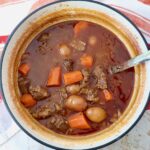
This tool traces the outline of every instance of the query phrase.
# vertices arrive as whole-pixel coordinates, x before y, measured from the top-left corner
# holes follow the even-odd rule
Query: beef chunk
[[[86,45],[87,44],[82,41],[77,39],[74,39],[70,44],[70,46],[79,51],[85,51]]]
[[[40,35],[37,40],[40,42],[42,42],[42,43],[48,40],[49,38],[49,33],[44,33]]]
[[[88,101],[95,102],[99,101],[98,90],[97,89],[87,88],[82,88],[80,92],[80,94],[82,94],[86,95],[86,100]]]
[[[39,48],[38,46],[37,52],[38,52],[43,55],[46,54],[47,50],[48,52],[48,46],[47,48],[48,43],[49,35],[48,33],[44,33],[40,35],[40,38],[39,36],[37,40],[39,43]]]
[[[81,88],[86,87],[89,83],[90,75],[90,71],[87,69],[82,69],[82,71],[81,71],[83,75],[84,78],[83,79],[81,82],[80,86]]]
[[[96,66],[96,68],[95,68],[93,73],[97,80],[97,86],[96,84],[97,88],[102,89],[106,89],[107,88],[107,84],[106,75],[103,70],[100,66]]]
[[[29,90],[30,93],[33,97],[34,98],[37,100],[41,100],[48,97],[49,95],[48,90],[47,89],[37,85],[38,86],[34,86],[30,85]]]
[[[22,94],[27,94],[28,92],[28,91],[30,84],[30,80],[24,77],[20,77],[18,80],[19,87]]]
[[[30,55],[30,52],[26,52],[22,55],[21,60],[22,61],[23,61],[27,59]]]
[[[73,60],[71,59],[64,59],[63,65],[66,71],[72,71],[73,69]]]
[[[67,91],[65,87],[61,88],[60,88],[59,92],[62,99],[66,99],[68,96]]]
[[[66,132],[69,127],[67,123],[67,122],[64,117],[58,114],[53,115],[55,116],[51,116],[47,124],[48,128],[56,130],[56,129],[59,130],[59,131],[64,133],[65,132]]]
[[[32,116],[37,119],[44,119],[52,115],[55,111],[47,106],[46,104],[45,106],[43,106],[37,109],[37,111],[32,113]]]
[[[47,49],[45,45],[40,45],[37,51],[38,52],[43,55],[47,53]]]
[[[59,104],[54,101],[51,101],[51,100],[45,104],[41,106],[36,108],[35,110],[31,111],[32,116],[37,119],[44,119],[50,117],[52,114],[57,113],[61,111],[63,107],[63,105]]]

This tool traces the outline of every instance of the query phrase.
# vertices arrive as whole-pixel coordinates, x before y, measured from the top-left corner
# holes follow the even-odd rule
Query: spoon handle
[[[150,51],[148,51],[143,54],[137,56],[127,61],[122,64],[114,66],[111,67],[109,71],[111,72],[111,74],[117,73],[128,69],[132,67],[145,61],[150,60]]]

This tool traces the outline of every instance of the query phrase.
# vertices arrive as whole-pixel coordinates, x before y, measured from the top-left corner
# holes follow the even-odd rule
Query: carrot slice
[[[89,68],[90,67],[92,67],[93,63],[93,57],[89,55],[85,54],[80,58],[81,64],[82,65]]]
[[[36,104],[36,100],[32,97],[33,96],[29,94],[26,94],[22,95],[22,97],[20,99],[21,102],[23,103],[25,107],[31,107],[35,105]]]
[[[50,72],[47,83],[47,86],[56,86],[60,85],[61,79],[60,81],[61,77],[61,67],[58,66],[58,67],[53,68]]]
[[[21,64],[18,70],[19,70],[19,72],[25,76],[27,75],[30,69],[29,65],[27,64]]]
[[[75,25],[74,30],[75,35],[79,34],[79,33],[87,28],[89,24],[87,23],[89,22],[81,21],[79,22]]]
[[[64,79],[65,85],[67,85],[75,83],[80,81],[84,79],[83,78],[81,71],[72,71],[74,72],[69,72],[64,74]]]
[[[106,101],[109,101],[113,99],[113,97],[111,93],[111,92],[106,89],[103,90],[103,91]]]
[[[82,129],[90,129],[91,128],[86,119],[83,113],[84,112],[80,112],[78,113],[77,113],[73,115],[72,115],[68,118],[68,122],[71,128]]]

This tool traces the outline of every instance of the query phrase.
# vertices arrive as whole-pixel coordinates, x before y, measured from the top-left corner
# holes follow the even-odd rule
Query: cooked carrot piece
[[[64,74],[64,79],[65,85],[67,85],[75,83],[80,81],[84,79],[83,78],[81,71],[72,71],[74,72],[69,72]]]
[[[19,68],[19,72],[25,76],[26,75],[27,75],[30,69],[29,65],[27,64],[21,64]]]
[[[77,113],[73,115],[68,118],[68,122],[71,128],[82,129],[90,129],[91,128],[86,119],[83,113],[84,112],[81,112]]]
[[[22,97],[20,99],[21,102],[23,103],[25,107],[31,107],[35,105],[36,104],[36,100],[32,97],[33,96],[29,94],[26,94],[22,95]]]
[[[106,89],[103,90],[103,91],[106,101],[109,101],[113,99],[113,97],[111,93],[111,92]]]
[[[50,72],[47,83],[47,86],[56,86],[60,85],[61,79],[61,67],[58,66],[58,67],[53,68]]]
[[[87,28],[89,24],[87,23],[89,22],[81,21],[79,22],[75,25],[74,30],[75,35],[79,34],[79,33]]]
[[[93,63],[93,57],[89,55],[85,54],[80,58],[80,60],[82,65],[86,67],[92,67]]]

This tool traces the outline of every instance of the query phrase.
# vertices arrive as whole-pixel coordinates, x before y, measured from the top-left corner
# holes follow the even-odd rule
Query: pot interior
[[[8,43],[4,57],[4,61],[2,65],[5,66],[2,73],[3,77],[2,78],[3,90],[6,102],[11,112],[17,121],[24,130],[35,138],[49,145],[56,146],[63,148],[72,149],[77,149],[90,148],[103,145],[117,138],[125,132],[135,122],[135,118],[138,118],[143,109],[146,104],[146,100],[142,100],[149,95],[145,92],[147,88],[146,81],[147,83],[147,69],[145,64],[138,65],[135,69],[135,77],[134,88],[130,102],[126,109],[118,121],[117,121],[109,127],[102,131],[82,136],[71,136],[61,135],[54,132],[46,128],[37,122],[22,105],[19,100],[20,94],[17,81],[18,69],[22,55],[31,41],[36,36],[42,31],[48,27],[56,24],[61,22],[73,20],[83,20],[95,23],[100,25],[106,28],[115,34],[124,44],[128,50],[131,57],[133,57],[147,50],[144,41],[134,27],[124,18],[116,12],[110,9],[105,6],[95,3],[85,2],[83,1],[80,6],[80,8],[75,0],[74,2],[68,2],[56,3],[52,5],[48,5],[39,10],[35,12],[21,24],[17,27],[16,31],[12,34],[11,39]],[[6,95],[7,91],[9,94]]]

